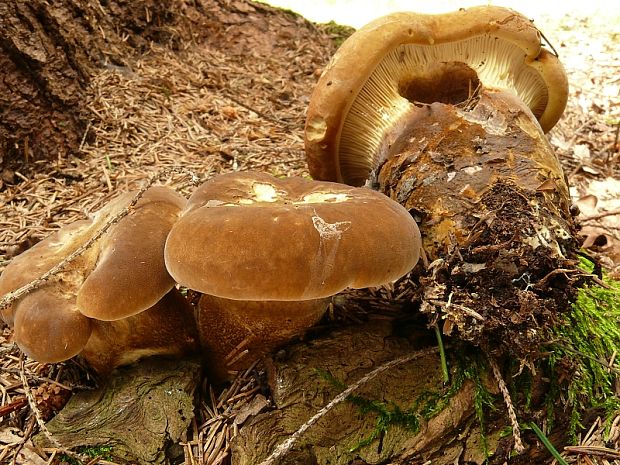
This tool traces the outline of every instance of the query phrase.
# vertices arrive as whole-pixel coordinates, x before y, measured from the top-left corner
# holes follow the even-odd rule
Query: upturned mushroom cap
[[[334,56],[317,84],[310,101],[305,128],[305,142],[310,172],[314,178],[361,186],[380,159],[379,151],[386,135],[402,122],[402,117],[421,105],[435,102],[463,104],[480,90],[511,90],[531,109],[545,133],[554,126],[565,108],[568,92],[567,79],[563,68],[556,56],[541,47],[541,35],[529,19],[514,11],[501,7],[483,6],[437,15],[426,15],[411,13],[395,13],[376,20],[361,28],[346,40]]]
[[[166,242],[165,259],[169,272],[180,284],[203,293],[236,300],[307,300],[331,296],[348,287],[359,288],[379,285],[397,279],[413,268],[419,258],[420,236],[416,223],[405,209],[382,194],[368,189],[296,178],[279,179],[263,173],[244,172],[221,175],[205,183],[194,192],[182,217],[173,227]]]

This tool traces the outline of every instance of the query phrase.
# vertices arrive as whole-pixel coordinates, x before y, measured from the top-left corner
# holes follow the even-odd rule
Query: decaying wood
[[[196,362],[152,358],[133,366],[120,369],[104,384],[96,390],[79,392],[73,396],[62,411],[47,424],[47,428],[55,440],[65,448],[103,445],[112,446],[112,455],[140,464],[160,464],[165,462],[170,444],[179,442],[185,435],[193,417],[194,403],[194,393],[200,380],[200,365]],[[49,446],[47,438],[40,433],[35,439],[35,444],[42,447]]]
[[[407,409],[424,393],[442,388],[442,373],[438,354],[421,348],[421,343],[392,335],[391,323],[380,321],[339,330],[327,337],[289,347],[272,359],[268,369],[275,410],[260,414],[246,423],[233,443],[232,458],[235,465],[254,465],[267,458],[277,446],[292,435],[315,414],[342,391],[325,377],[325,372],[346,385],[352,385],[365,375],[388,361],[411,355],[419,350],[425,352],[420,356],[383,372],[360,387],[354,394]],[[467,381],[442,412],[427,422],[420,419],[420,431],[416,433],[395,425],[371,444],[354,451],[355,446],[370,435],[375,427],[376,416],[372,413],[361,414],[358,407],[349,402],[336,405],[303,434],[289,452],[273,463],[282,464],[317,464],[346,465],[356,459],[362,464],[403,463],[412,458],[433,458],[433,464],[451,463],[434,456],[442,441],[455,437],[456,430],[467,429],[474,411],[474,386]],[[460,444],[461,453],[466,454],[468,434],[454,440]]]

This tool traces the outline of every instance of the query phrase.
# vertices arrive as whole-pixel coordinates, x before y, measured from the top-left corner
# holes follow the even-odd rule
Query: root
[[[500,370],[497,364],[493,358],[489,356],[488,361],[503,397],[507,408],[508,414],[512,428],[512,432],[514,440],[514,450],[519,454],[523,453],[525,450],[521,437],[521,432],[512,400],[505,382],[500,372]]]

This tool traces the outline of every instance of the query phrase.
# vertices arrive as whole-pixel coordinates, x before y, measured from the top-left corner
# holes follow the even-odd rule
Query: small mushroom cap
[[[49,289],[67,299],[77,299],[77,306],[83,314],[89,317],[105,320],[119,319],[135,314],[153,305],[173,287],[174,282],[167,272],[163,259],[163,251],[167,234],[185,206],[186,200],[173,189],[162,187],[151,187],[133,208],[132,212],[110,228],[99,240],[40,288]],[[66,226],[13,259],[0,276],[0,295],[14,291],[44,274],[84,244],[109,220],[129,205],[135,193],[127,193],[114,200],[97,212],[92,219],[79,221]],[[2,318],[9,324],[13,324],[14,314],[21,302],[17,302],[2,311]]]
[[[91,224],[91,220],[82,220],[69,224],[36,244],[21,254],[12,259],[0,276],[0,295],[5,295],[18,289],[39,277],[49,270],[78,247],[73,243],[81,241],[84,232]],[[68,289],[82,281],[81,275],[72,271],[72,267],[68,267],[58,276],[62,279],[58,281],[52,280],[56,288]],[[12,327],[14,323],[15,311],[21,301],[17,301],[12,304],[0,310],[3,321]],[[84,257],[79,257],[75,262],[83,263]],[[67,291],[66,297],[71,296],[71,291]]]
[[[77,294],[77,304],[83,314],[94,319],[109,321],[124,318],[140,312],[156,304],[174,285],[174,281],[166,271],[163,255],[166,238],[172,226],[178,219],[186,203],[186,199],[172,189],[161,187],[153,187],[147,191],[137,204],[134,211],[123,219],[100,240],[98,260],[95,267],[88,275]]]
[[[236,300],[309,300],[333,295],[348,287],[358,288],[375,286],[395,280],[410,271],[418,260],[421,241],[416,223],[404,208],[380,193],[367,189],[297,178],[279,179],[266,174],[245,172],[221,175],[205,183],[195,191],[182,218],[174,225],[166,243],[165,258],[169,272],[180,284],[203,293]]]
[[[320,78],[310,100],[305,127],[305,146],[311,175],[317,179],[342,182],[353,185],[362,185],[378,161],[377,149],[385,134],[405,114],[417,106],[434,102],[457,103],[450,100],[458,95],[463,102],[479,88],[490,90],[512,90],[529,107],[545,132],[553,127],[565,109],[568,93],[568,84],[565,72],[557,57],[541,47],[540,33],[530,20],[513,10],[491,6],[482,6],[439,15],[425,15],[413,13],[395,13],[376,20],[358,30],[343,43]]]
[[[22,299],[14,320],[15,330],[14,335],[15,341],[23,352],[33,359],[43,363],[54,363],[68,359],[78,354],[86,344],[91,334],[91,320],[81,314],[73,301],[51,292],[44,290],[36,290]]]

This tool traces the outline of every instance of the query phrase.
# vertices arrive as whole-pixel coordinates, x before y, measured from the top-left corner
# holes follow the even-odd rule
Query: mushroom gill
[[[387,133],[407,114],[417,106],[436,102],[454,105],[463,104],[476,95],[480,88],[491,89],[510,89],[529,107],[538,119],[547,107],[548,97],[547,84],[539,72],[528,64],[526,53],[508,40],[489,34],[485,34],[454,42],[430,45],[416,44],[402,44],[385,55],[363,85],[345,117],[342,127],[339,148],[340,165],[343,182],[353,185],[362,185],[373,167],[379,165],[380,147]]]

